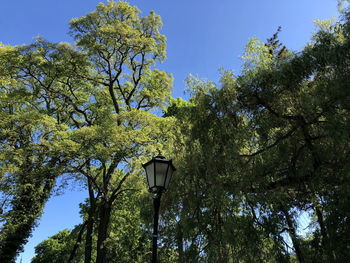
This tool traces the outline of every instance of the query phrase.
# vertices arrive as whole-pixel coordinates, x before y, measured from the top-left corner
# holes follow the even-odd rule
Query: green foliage
[[[179,126],[177,154],[178,165],[177,180],[173,180],[175,189],[167,197],[171,205],[165,212],[164,239],[168,248],[176,248],[178,262],[342,262],[348,257],[349,249],[346,240],[349,198],[348,193],[349,158],[348,154],[349,142],[349,74],[348,70],[349,46],[349,21],[346,17],[343,24],[319,23],[321,27],[310,43],[302,52],[293,54],[278,42],[277,33],[264,44],[253,38],[248,44],[243,58],[245,62],[241,76],[235,77],[231,71],[223,71],[220,85],[190,77],[188,85],[192,95],[189,105],[176,100],[170,107],[167,114],[175,115]],[[301,227],[299,223],[301,211],[313,216],[307,230],[310,236],[306,241],[300,235]]]
[[[16,47],[0,46],[1,74],[1,149],[1,176],[0,180],[4,209],[0,251],[0,261],[12,262],[27,240],[44,205],[51,193],[57,177],[66,173],[81,180],[82,184],[86,184],[90,195],[89,227],[94,229],[97,233],[96,262],[104,262],[108,252],[106,247],[109,230],[112,204],[124,193],[123,185],[126,180],[140,173],[138,163],[144,160],[147,156],[167,147],[162,145],[166,140],[170,140],[169,131],[174,118],[163,118],[151,113],[163,107],[170,96],[172,77],[168,74],[155,68],[155,62],[165,59],[165,38],[160,32],[161,18],[152,12],[147,16],[139,17],[139,9],[121,1],[98,5],[95,10],[83,17],[71,20],[71,34],[76,41],[76,47],[66,43],[52,44],[39,37],[33,44]],[[100,214],[95,218],[91,217],[96,213]]]
[[[107,261],[112,263],[115,262],[121,263],[125,262],[143,262],[148,261],[149,247],[150,238],[144,223],[150,223],[142,219],[142,210],[151,209],[150,206],[144,207],[143,202],[149,194],[144,191],[130,189],[137,186],[144,190],[143,183],[136,175],[128,180],[125,187],[129,189],[122,194],[113,208],[111,215],[111,224],[109,228],[109,235],[106,241],[108,249]],[[77,243],[77,237],[83,225],[78,225],[72,231],[64,230],[43,241],[35,247],[36,256],[32,259],[32,263],[57,262],[63,261],[68,263],[68,259],[71,254],[73,246],[77,244],[78,248],[77,252],[72,262],[84,262],[84,248],[83,244]],[[84,219],[88,219],[89,203],[87,202],[81,205],[81,213]],[[96,230],[93,235],[93,240],[96,242],[98,234]],[[96,258],[96,248],[94,247],[92,253]],[[82,235],[87,233],[85,228]],[[95,217],[100,216],[96,212]]]
[[[57,176],[64,172],[62,154],[55,151],[50,145],[59,139],[56,134],[66,132],[67,126],[63,123],[58,123],[54,112],[48,109],[38,96],[34,96],[30,91],[37,83],[26,79],[25,72],[26,58],[21,55],[22,48],[13,48],[1,49],[1,55],[7,70],[2,72],[3,79],[7,79],[2,85],[0,90],[1,102],[0,140],[1,144],[0,153],[0,183],[2,211],[1,218],[2,224],[0,238],[1,242],[0,249],[0,258],[6,262],[12,262],[30,235],[32,228],[42,211],[43,207],[51,192]]]
[[[189,101],[170,98],[172,75],[155,68],[156,63],[165,59],[166,38],[160,32],[161,18],[152,12],[147,16],[140,16],[139,9],[121,1],[97,5],[96,11],[70,21],[70,33],[76,44],[62,43],[52,44],[39,37],[33,44],[17,47],[0,45],[0,191],[1,205],[0,262],[13,262],[27,240],[59,176],[71,176],[87,188],[89,198],[81,206],[82,224],[71,231],[65,230],[38,244],[33,263],[62,261],[91,263],[120,262],[145,262],[149,260],[152,217],[151,196],[145,192],[144,179],[141,175],[141,164],[160,151],[168,157],[174,157],[177,170],[169,191],[162,200],[160,227],[159,257],[161,262],[345,262],[349,257],[349,182],[350,78],[349,73],[350,21],[348,12],[344,10],[342,22],[317,21],[318,29],[308,45],[299,54],[290,51],[277,40],[280,29],[264,43],[256,39],[249,40],[242,58],[244,62],[241,75],[235,76],[231,71],[222,69],[220,82],[216,83],[191,76],[187,79],[187,88],[191,96]],[[301,215],[310,215],[310,224],[305,228],[300,222]],[[156,114],[160,109],[165,113],[162,117]]]
[[[38,244],[35,248],[35,252],[36,254],[32,261],[30,262],[35,263],[45,263],[50,262],[52,263],[67,262],[71,249],[74,243],[74,239],[75,235],[73,235],[68,229],[64,229],[66,230],[61,231]],[[76,260],[72,262],[84,262],[81,260]]]

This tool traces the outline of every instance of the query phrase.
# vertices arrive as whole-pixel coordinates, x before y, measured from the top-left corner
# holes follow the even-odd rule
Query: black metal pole
[[[157,193],[155,196],[153,201],[154,205],[154,224],[152,240],[152,259],[151,263],[157,263],[157,247],[158,229],[159,211],[160,205],[161,193]]]

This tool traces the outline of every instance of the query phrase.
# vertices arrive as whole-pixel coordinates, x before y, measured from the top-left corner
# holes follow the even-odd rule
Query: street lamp
[[[167,190],[173,173],[176,169],[172,163],[172,160],[166,160],[164,156],[159,155],[154,157],[148,162],[142,165],[146,172],[148,187],[150,193],[154,194],[154,200],[153,198],[154,208],[154,224],[152,240],[152,263],[157,263],[157,247],[158,225],[160,201],[162,193]]]

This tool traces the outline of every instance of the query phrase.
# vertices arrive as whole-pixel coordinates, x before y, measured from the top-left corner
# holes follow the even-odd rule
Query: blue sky
[[[221,67],[239,72],[241,64],[240,56],[247,41],[252,37],[257,37],[263,41],[274,33],[278,27],[282,26],[281,40],[291,50],[298,51],[305,45],[315,30],[313,19],[327,19],[338,16],[336,5],[337,0],[263,0],[238,1],[232,0],[178,0],[174,1],[158,0],[130,0],[130,4],[138,6],[142,13],[146,15],[152,10],[161,15],[164,25],[162,31],[168,39],[167,60],[159,67],[174,75],[174,97],[184,96],[184,79],[190,74],[216,81],[219,77],[218,70]],[[5,0],[1,2],[0,17],[0,41],[5,44],[16,45],[30,43],[35,36],[42,36],[52,42],[66,41],[71,42],[68,32],[68,22],[71,18],[82,16],[94,9],[100,0],[62,0],[58,1],[48,0]],[[64,195],[52,197],[46,206],[44,213],[33,235],[19,259],[23,259],[22,263],[29,263],[34,251],[34,246],[44,239],[65,228],[69,228],[80,222],[78,205],[86,196],[85,191],[67,190]]]

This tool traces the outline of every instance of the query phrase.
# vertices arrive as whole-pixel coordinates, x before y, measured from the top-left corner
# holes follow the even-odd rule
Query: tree
[[[222,70],[219,84],[190,77],[186,81],[192,97],[188,100],[170,99],[171,76],[155,68],[155,64],[165,58],[165,38],[160,33],[161,19],[152,12],[147,17],[139,17],[139,10],[122,1],[98,5],[95,11],[71,21],[71,34],[77,43],[74,47],[66,43],[53,44],[40,39],[34,44],[22,47],[2,46],[0,50],[1,90],[1,171],[0,187],[4,209],[0,255],[7,255],[1,260],[11,262],[25,241],[51,192],[54,180],[61,174],[73,175],[86,185],[90,197],[82,206],[83,223],[70,232],[64,231],[46,240],[37,247],[36,261],[56,261],[58,255],[68,262],[145,262],[148,256],[147,235],[151,228],[149,209],[144,208],[145,200],[150,198],[144,191],[140,165],[150,155],[160,150],[176,157],[178,170],[168,194],[164,196],[160,227],[161,234],[159,251],[161,260],[172,262],[345,262],[349,257],[349,155],[350,102],[349,81],[350,14],[344,11],[341,23],[318,22],[319,29],[307,46],[299,53],[293,53],[280,43],[277,32],[264,43],[252,38],[246,46],[242,73],[237,77],[230,70]],[[306,213],[311,224],[303,231],[300,218]],[[34,200],[35,206],[28,206],[28,200]]]
[[[31,162],[24,167],[20,167],[17,174],[4,166],[3,172],[5,185],[13,181],[14,187],[30,187],[34,192],[29,194],[25,191],[25,198],[12,198],[18,203],[10,205],[13,212],[8,212],[2,232],[2,240],[10,240],[2,245],[0,254],[6,255],[5,262],[13,261],[28,237],[50,194],[56,178],[64,173],[79,177],[83,176],[89,192],[89,216],[86,223],[85,262],[91,262],[92,244],[92,233],[97,230],[96,262],[105,262],[108,255],[106,245],[112,207],[119,196],[126,191],[134,191],[122,187],[127,178],[138,175],[134,160],[140,162],[151,153],[163,149],[162,142],[167,139],[167,132],[173,118],[162,118],[151,112],[161,108],[169,97],[172,79],[170,75],[154,68],[155,62],[165,59],[165,37],[158,32],[161,25],[160,17],[151,12],[149,16],[139,18],[139,9],[121,1],[98,5],[95,11],[83,17],[71,20],[71,33],[76,41],[76,48],[67,43],[52,44],[40,38],[32,45],[13,48],[17,55],[18,60],[12,60],[8,55],[12,48],[7,48],[4,52],[5,65],[9,65],[12,72],[4,74],[2,91],[6,94],[9,90],[23,98],[15,112],[24,122],[14,121],[20,131],[12,136],[15,143],[9,142],[9,134],[4,134],[4,145],[8,142],[9,148],[2,148],[6,153],[19,146],[31,154],[33,148],[43,150],[25,159]],[[31,210],[23,205],[33,199],[40,187],[29,186],[36,180],[40,186],[44,185],[44,195],[39,197],[38,206],[30,216],[31,220],[27,222],[24,218],[29,217],[22,211]],[[6,243],[11,243],[20,236],[17,231],[13,236],[9,234],[15,224],[9,218],[19,218],[19,226],[25,223],[26,231],[19,230],[24,237],[17,240],[15,245],[8,249]],[[16,140],[21,137],[22,127],[26,127],[25,145],[16,145]],[[16,212],[23,214],[23,219],[10,215]],[[9,110],[4,105],[2,114],[9,114]],[[34,124],[28,123],[28,116],[33,117]],[[12,104],[15,99],[12,94],[8,97]],[[4,162],[9,162],[8,156],[4,155]],[[4,121],[3,126],[8,127],[9,123]],[[36,173],[27,173],[29,168]]]
[[[50,70],[51,60],[42,61],[34,66],[30,66],[33,61],[38,59],[39,55],[33,52],[33,47],[6,47],[0,50],[2,62],[6,70],[2,71],[1,102],[0,160],[1,164],[0,171],[1,193],[3,210],[0,240],[0,258],[2,262],[14,262],[17,253],[21,251],[35,224],[37,219],[41,214],[43,207],[50,195],[57,177],[64,172],[64,167],[66,163],[63,154],[51,146],[57,141],[60,141],[68,127],[60,119],[57,111],[50,106],[51,97],[46,97],[46,102],[41,99],[42,92],[38,91],[39,87],[56,81],[56,76],[50,76],[46,74]],[[29,71],[29,66],[31,71],[36,66],[37,72]]]
[[[148,218],[143,215],[148,213],[151,207],[143,205],[147,202],[151,203],[149,199],[149,195],[146,191],[142,181],[134,177],[125,182],[125,187],[139,188],[131,194],[125,192],[119,196],[118,201],[112,208],[109,231],[109,235],[106,241],[106,245],[108,250],[107,260],[112,263],[143,262],[148,261],[149,255],[149,238],[151,226],[151,217]],[[84,262],[85,258],[84,236],[87,232],[86,225],[78,225],[71,231],[67,230],[63,230],[37,245],[35,251],[36,255],[32,260],[33,263],[62,261],[67,262]],[[90,212],[88,199],[82,204],[80,212],[86,223]],[[93,245],[92,250],[92,259],[96,258],[97,247]],[[97,241],[98,233],[96,228],[92,235],[93,241]],[[94,217],[98,218],[97,210]],[[71,261],[67,260],[72,257]]]
[[[67,262],[69,257],[71,248],[74,243],[74,232],[72,233],[66,229],[54,235],[48,239],[41,242],[35,247],[35,251],[36,255],[31,262],[34,263],[41,263],[50,262],[54,263],[63,262]],[[84,262],[81,260],[71,261],[74,262]],[[75,258],[79,258],[78,256]]]
[[[165,214],[168,247],[175,247],[178,252],[178,262],[209,262],[237,260],[244,262],[260,261],[267,262],[341,262],[348,257],[349,249],[346,241],[348,194],[348,166],[349,88],[348,56],[349,48],[349,15],[345,15],[343,23],[319,23],[320,29],[306,48],[299,53],[292,53],[280,44],[276,34],[265,43],[253,39],[248,44],[244,56],[245,62],[242,74],[236,78],[231,71],[223,71],[220,85],[211,82],[190,78],[189,85],[192,95],[190,103],[175,102],[169,109],[169,114],[176,116],[180,128],[177,158],[180,162],[177,176],[181,176],[182,180],[169,198],[174,204]],[[308,227],[310,237],[306,240],[300,236],[300,213],[312,215],[315,228]]]
[[[99,207],[97,247],[97,257],[96,262],[105,262],[107,255],[106,242],[112,206],[118,196],[123,191],[122,186],[124,182],[133,172],[133,160],[139,159],[142,154],[152,151],[150,142],[160,142],[166,133],[167,126],[170,120],[158,117],[149,111],[161,107],[170,94],[171,78],[167,73],[153,68],[155,61],[165,59],[165,37],[158,32],[161,25],[160,17],[151,12],[148,17],[138,17],[139,10],[124,2],[110,2],[106,4],[98,4],[96,11],[85,16],[71,21],[71,33],[77,42],[78,49],[87,56],[91,70],[85,74],[78,73],[81,78],[95,86],[97,93],[94,97],[94,111],[100,116],[96,118],[86,120],[84,127],[72,135],[73,140],[84,142],[84,150],[89,155],[77,156],[76,161],[79,165],[79,171],[88,178],[88,184],[92,187],[90,191],[90,207],[95,210],[94,205],[98,196]],[[95,141],[87,146],[86,140]]]

